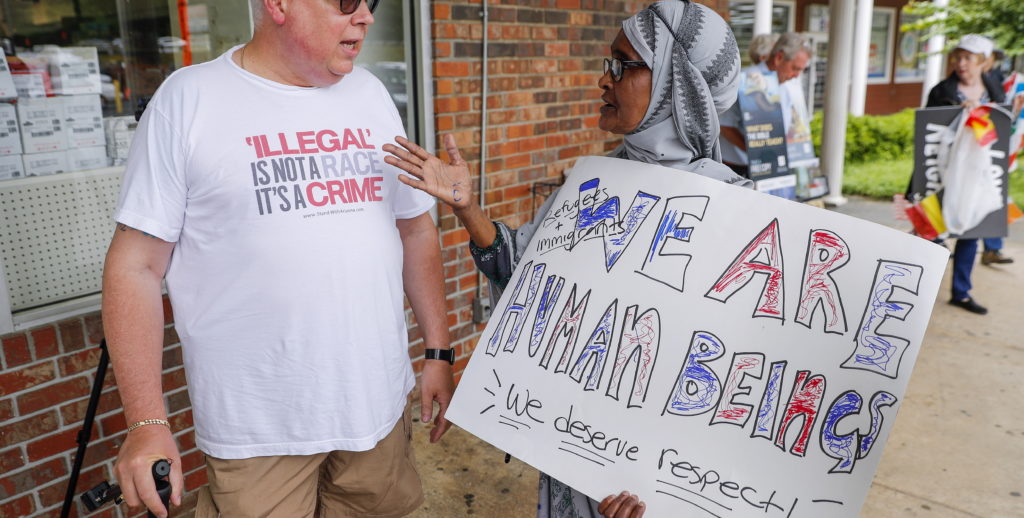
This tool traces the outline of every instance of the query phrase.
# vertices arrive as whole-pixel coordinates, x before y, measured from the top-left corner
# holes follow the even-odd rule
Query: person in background
[[[763,73],[776,72],[778,79],[784,122],[788,130],[791,102],[788,88],[783,87],[784,83],[797,78],[808,65],[813,53],[806,37],[796,33],[788,32],[781,35],[771,50],[768,58],[755,66],[761,67]],[[737,99],[732,106],[721,116],[721,142],[723,163],[742,176],[749,177],[749,161],[746,150],[746,133],[744,129],[740,104]]]
[[[748,55],[752,65],[757,65],[767,60],[771,53],[771,51],[779,38],[779,34],[758,34],[752,38],[748,47]]]
[[[740,57],[732,30],[718,14],[703,5],[683,0],[665,0],[655,3],[622,23],[622,29],[611,44],[611,59],[604,59],[604,73],[597,84],[603,92],[599,128],[624,137],[621,145],[611,153],[612,157],[661,165],[747,187],[753,184],[720,163],[718,116],[735,102],[739,83]],[[469,169],[460,156],[451,134],[443,138],[451,161],[446,163],[404,138],[396,139],[401,147],[388,144],[384,150],[395,155],[384,158],[417,178],[401,177],[401,181],[432,194],[448,204],[471,236],[470,250],[477,265],[490,281],[492,302],[496,302],[531,239],[557,198],[552,194],[531,223],[515,229],[489,218],[475,202]],[[626,492],[609,496],[599,503],[557,480],[542,473],[539,486],[538,518],[572,518],[602,516],[618,518],[640,518],[646,506],[636,496]],[[674,92],[687,93],[676,98]]]
[[[1004,51],[1000,49],[994,49],[992,55],[985,68],[985,72],[991,80],[1000,85],[1002,85],[1005,80],[1002,64],[1006,57],[1006,55]]]
[[[1005,100],[1001,86],[995,83],[982,72],[993,50],[993,41],[979,35],[964,35],[951,54],[952,70],[947,78],[940,82],[929,92],[926,107],[959,106],[970,109],[989,102],[1001,103]],[[986,314],[989,310],[974,300],[970,293],[972,287],[971,278],[974,261],[977,254],[977,239],[957,239],[953,253],[953,268],[950,304],[980,315]]]
[[[410,362],[403,296],[407,296],[427,345],[420,392],[422,421],[430,422],[435,400],[440,406],[430,440],[436,443],[450,426],[444,416],[453,388],[439,240],[429,211],[437,203],[428,195],[399,182],[400,169],[384,164],[377,150],[388,136],[404,132],[399,114],[382,82],[353,63],[363,48],[378,0],[251,0],[255,29],[252,39],[210,62],[180,69],[164,82],[144,112],[128,158],[103,278],[103,325],[129,428],[114,465],[117,479],[129,507],[144,505],[160,518],[168,515],[155,489],[149,466],[158,459],[170,459],[171,505],[180,505],[183,487],[181,459],[166,412],[161,384],[161,358],[165,334],[161,289],[164,276],[182,348],[194,416],[196,445],[205,453],[209,483],[196,506],[196,517],[401,517],[413,511],[424,499],[412,449],[409,395],[416,381]],[[268,173],[284,145],[304,151],[288,179]],[[361,161],[360,180],[340,179],[338,159]],[[354,184],[366,195],[340,194]]]
[[[1002,254],[1003,242],[1003,237],[983,238],[983,250],[981,258],[982,265],[1001,264],[1009,264],[1014,262],[1013,258],[1007,256]],[[985,75],[991,84],[1003,86],[1004,78],[1000,64],[1006,55],[999,49],[995,49],[986,64],[985,69]]]

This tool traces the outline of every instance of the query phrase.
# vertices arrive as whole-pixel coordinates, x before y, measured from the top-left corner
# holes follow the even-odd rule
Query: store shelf
[[[6,325],[0,320],[0,331],[4,327],[22,328],[25,324],[57,319],[98,308],[98,294],[101,289],[103,260],[114,228],[113,215],[118,196],[123,167],[112,167],[94,170],[0,181],[0,261],[2,265],[4,286],[0,286],[0,319],[5,315],[13,315]],[[82,298],[96,299],[83,305]]]

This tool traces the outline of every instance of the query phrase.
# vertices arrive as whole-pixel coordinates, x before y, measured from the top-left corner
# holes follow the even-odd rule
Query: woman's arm
[[[412,176],[399,175],[399,180],[407,185],[425,192],[437,198],[453,209],[454,214],[467,230],[473,243],[479,247],[486,248],[494,242],[496,235],[495,228],[491,221],[476,202],[467,163],[462,159],[453,136],[449,134],[444,136],[444,144],[451,160],[447,163],[405,138],[398,136],[395,140],[401,147],[386,143],[382,149],[389,154],[384,157],[385,162],[401,169]]]

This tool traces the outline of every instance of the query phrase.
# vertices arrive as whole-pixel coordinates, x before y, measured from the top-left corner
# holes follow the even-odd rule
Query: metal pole
[[[830,0],[829,43],[822,141],[822,166],[828,178],[830,193],[824,199],[824,203],[835,206],[844,204],[848,201],[842,195],[842,188],[845,146],[847,111],[849,96],[849,85],[852,51],[852,21],[854,17],[854,0]]]
[[[857,116],[864,115],[865,107],[868,66],[868,60],[870,48],[870,39],[872,20],[873,0],[857,0],[856,9],[856,30],[853,43],[852,72],[850,92],[850,115]]]
[[[945,39],[944,35],[936,35],[928,39],[926,49],[927,54],[926,63],[925,79],[922,85],[922,98],[921,103],[922,107],[926,103],[929,92],[941,79],[943,70],[943,61],[945,56],[942,52],[945,45]],[[944,7],[948,5],[948,0],[934,0],[934,4],[939,7]]]
[[[754,6],[754,22],[753,35],[768,34],[772,32],[772,9],[773,5],[772,0],[756,0]]]
[[[481,125],[480,148],[479,181],[479,205],[482,211],[485,207],[486,169],[488,140],[487,136],[488,122],[488,106],[487,99],[489,92],[488,52],[489,30],[488,0],[483,0],[481,13],[483,29],[482,36],[481,81]],[[478,269],[477,274],[476,299],[481,299],[483,295],[483,273]]]
[[[62,509],[60,514],[61,518],[67,518],[73,505],[73,501],[79,476],[87,447],[91,439],[93,424],[100,398],[109,361],[109,356],[105,339],[100,344],[101,354],[98,364],[89,401],[87,407],[82,426],[77,436],[78,447],[75,455]]]

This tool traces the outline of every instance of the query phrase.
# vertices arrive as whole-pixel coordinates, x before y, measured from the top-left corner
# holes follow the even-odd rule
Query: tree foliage
[[[1010,56],[1024,54],[1024,0],[949,0],[948,6],[939,6],[927,1],[915,0],[907,5],[907,13],[922,16],[920,20],[903,26],[902,30],[924,30],[924,38],[939,35],[946,36],[947,50],[953,48],[960,37],[966,34],[980,34],[993,38],[997,47],[1003,49]]]

